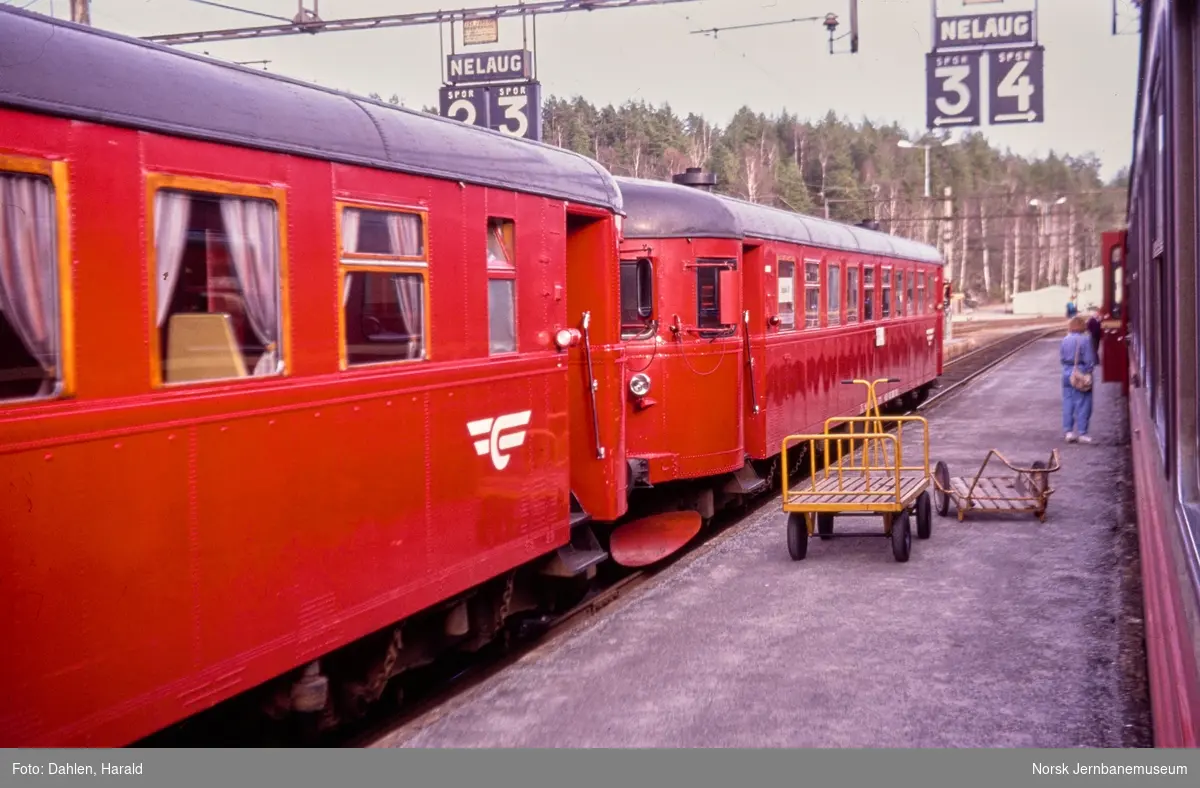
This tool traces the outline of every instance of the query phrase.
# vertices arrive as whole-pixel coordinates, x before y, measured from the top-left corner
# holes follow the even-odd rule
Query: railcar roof
[[[721,194],[720,199],[726,202],[737,217],[746,236],[844,250],[852,252],[894,257],[922,262],[943,264],[943,258],[935,248],[919,242],[880,232],[796,213],[727,196]]]
[[[621,196],[612,176],[595,161],[569,151],[295,80],[217,61],[175,49],[8,7],[0,7],[0,105],[158,132],[526,192],[621,211]]]
[[[678,238],[689,237],[742,239],[742,228],[735,215],[725,203],[709,192],[669,182],[623,177],[616,177],[626,215],[623,234],[627,238]]]

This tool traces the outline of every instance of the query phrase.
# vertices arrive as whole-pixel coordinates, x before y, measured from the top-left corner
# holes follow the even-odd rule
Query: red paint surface
[[[697,258],[738,260],[741,244],[735,239],[639,239],[626,245],[652,249],[637,255],[652,259],[654,274],[654,317],[660,322],[655,336],[645,340],[626,340],[626,362],[623,392],[626,407],[628,455],[647,460],[650,484],[705,477],[736,470],[743,465],[742,387],[745,362],[741,318],[741,279],[736,270],[720,282],[722,298],[737,324],[737,333],[729,337],[707,338],[697,333],[697,269],[689,267]],[[646,373],[652,381],[649,396],[656,404],[641,410],[629,389],[629,380],[637,373]]]
[[[625,523],[617,527],[611,535],[610,550],[613,558],[618,564],[629,567],[647,566],[671,555],[683,547],[699,532],[702,522],[700,514],[694,511],[679,511],[658,514]]]
[[[756,415],[746,408],[746,452],[752,459],[763,459],[779,454],[782,440],[789,434],[823,432],[825,419],[840,415],[858,415],[865,402],[865,388],[841,384],[844,379],[895,377],[900,381],[876,392],[884,405],[885,393],[904,394],[934,380],[940,372],[941,312],[934,309],[941,286],[941,267],[776,242],[749,240],[744,255],[746,309],[750,309],[752,353],[755,359],[755,386],[761,411]],[[804,329],[804,267],[805,261],[820,261],[823,287],[831,262],[840,266],[843,279],[840,325],[830,327],[823,300],[819,327]],[[925,308],[912,316],[880,318],[881,266],[907,271],[922,271],[926,273]],[[796,261],[796,329],[788,329],[772,323],[771,318],[778,315],[778,263],[781,256]],[[848,266],[859,268],[859,323],[846,324],[845,272]],[[875,320],[864,321],[862,266],[875,265]],[[876,330],[884,329],[884,344],[876,347]]]
[[[5,581],[0,603],[0,670],[0,742],[7,746],[107,746],[127,743],[541,555],[568,541],[568,480],[579,473],[583,491],[604,516],[623,512],[621,356],[610,350],[617,332],[615,281],[616,239],[613,218],[599,214],[584,245],[570,250],[563,202],[481,188],[0,111],[4,152],[68,162],[79,395],[73,399],[0,406],[0,565]],[[288,377],[152,389],[148,336],[146,172],[165,172],[286,188],[288,223],[291,364]],[[339,371],[334,200],[339,196],[425,206],[430,209],[431,362]],[[516,218],[518,355],[487,358],[485,220],[492,215]],[[576,268],[597,285],[573,306],[591,309],[607,460],[593,459],[578,349],[560,353],[551,342],[556,329],[579,324],[562,295]],[[466,422],[531,409],[526,441],[502,471],[475,452]]]

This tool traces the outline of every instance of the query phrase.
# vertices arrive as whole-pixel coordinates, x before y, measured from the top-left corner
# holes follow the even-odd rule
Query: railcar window
[[[881,282],[880,315],[881,319],[885,319],[891,317],[892,299],[893,270],[885,266],[881,272]]]
[[[0,172],[0,401],[53,396],[61,392],[62,377],[60,367],[61,354],[58,228],[56,193],[52,181],[45,176]]]
[[[720,313],[720,283],[719,268],[707,266],[697,268],[698,328],[721,328]]]
[[[428,357],[426,332],[427,270],[424,216],[415,212],[342,206],[341,214],[343,289],[343,337],[346,366],[424,359]]]
[[[277,203],[271,200],[170,188],[157,190],[154,201],[155,259],[154,270],[156,317],[164,383],[168,384],[278,375],[285,372],[281,350],[281,252]]]
[[[914,299],[914,288],[915,272],[910,270],[905,273],[906,293],[906,308],[904,314],[911,317],[914,313],[915,308]]]
[[[827,288],[828,297],[827,310],[827,325],[831,326],[840,325],[841,297],[841,271],[839,265],[829,265]]]
[[[874,307],[875,302],[874,283],[874,276],[875,270],[874,266],[865,266],[863,269],[863,284],[864,288],[863,303],[863,321],[868,322],[875,320]]]
[[[820,324],[820,263],[806,262],[805,267],[805,328],[817,328]]]
[[[925,314],[927,309],[926,294],[926,274],[920,271],[917,275],[917,291],[916,314]]]
[[[859,299],[858,278],[859,270],[853,267],[847,267],[846,272],[847,283],[846,288],[847,316],[846,320],[847,324],[858,322],[858,303]]]
[[[488,239],[487,252],[489,313],[489,352],[493,354],[511,352],[517,350],[515,288],[516,269],[515,242],[515,223],[511,220],[491,217],[488,221]]]
[[[634,260],[623,260],[620,265],[620,288],[622,336],[627,338],[639,335],[647,330],[653,315],[653,270],[651,260],[644,258]]]
[[[795,261],[780,258],[777,263],[778,269],[778,276],[777,299],[781,328],[795,329]]]

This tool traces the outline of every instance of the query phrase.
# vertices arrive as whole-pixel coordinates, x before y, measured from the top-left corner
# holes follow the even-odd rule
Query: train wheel
[[[897,562],[907,562],[910,556],[912,536],[908,511],[904,510],[894,520],[891,533],[891,539],[894,557]]]
[[[937,484],[935,484],[935,498],[937,511],[940,516],[947,516],[949,509],[949,493],[942,490],[949,490],[950,486],[950,478],[947,465],[942,461],[938,461],[935,466],[934,474]]]
[[[932,523],[932,515],[930,497],[928,491],[923,491],[917,499],[916,504],[917,535],[919,539],[929,539],[931,535]]]
[[[787,529],[787,536],[789,553],[794,561],[799,561],[804,559],[807,553],[808,539],[807,525],[803,514],[794,512],[788,514]]]
[[[831,539],[834,529],[834,515],[831,513],[821,513],[817,515],[817,529],[821,539],[826,540]]]

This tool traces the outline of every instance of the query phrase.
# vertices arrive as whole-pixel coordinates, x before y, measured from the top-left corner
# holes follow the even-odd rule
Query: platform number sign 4
[[[927,58],[927,123],[930,128],[980,125],[980,69],[981,53],[974,52],[928,53]]]
[[[1043,66],[1042,47],[1020,49],[992,52],[989,67],[990,74],[989,121],[994,124],[1031,123],[1044,121]]]

